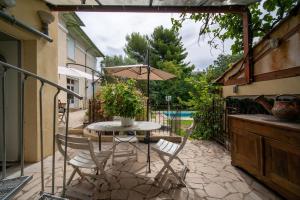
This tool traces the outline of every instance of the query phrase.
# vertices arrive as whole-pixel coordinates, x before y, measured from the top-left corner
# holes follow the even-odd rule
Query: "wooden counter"
[[[291,123],[281,122],[272,116],[266,115],[229,115],[229,131],[231,136],[232,152],[232,164],[235,166],[241,167],[278,192],[287,199],[300,199],[300,123]]]

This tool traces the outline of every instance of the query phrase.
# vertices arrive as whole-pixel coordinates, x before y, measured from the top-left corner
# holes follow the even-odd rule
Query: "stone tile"
[[[241,193],[249,193],[251,191],[251,187],[246,183],[244,182],[236,181],[232,183],[233,187],[238,191]]]
[[[120,199],[127,199],[128,195],[128,190],[123,189],[121,190],[112,190],[111,193],[111,199],[113,200],[117,199],[115,200]]]
[[[138,185],[138,180],[135,178],[125,178],[120,180],[120,184],[122,189],[130,189],[135,186]]]
[[[140,185],[134,188],[134,190],[138,192],[146,195],[146,193],[147,195],[151,187],[151,185],[143,184],[144,185]]]
[[[143,200],[144,199],[144,195],[135,191],[131,190],[129,192],[128,200]]]
[[[239,193],[235,193],[237,194],[231,194],[225,197],[225,200],[239,200],[243,199],[243,195]]]
[[[93,198],[94,199],[101,200],[106,199],[110,199],[111,195],[111,192],[109,191],[104,191],[106,192],[101,192],[96,194]]]
[[[231,193],[239,192],[230,184],[232,183],[226,183],[225,184],[224,183],[226,190],[230,192]]]
[[[229,193],[226,189],[219,185],[214,183],[212,183],[205,186],[204,187],[204,188],[209,197],[223,198],[224,197]]]
[[[140,153],[137,163],[134,159],[122,158],[117,159],[115,165],[111,165],[111,159],[107,162],[106,169],[109,184],[103,179],[94,180],[94,186],[86,181],[80,181],[79,176],[75,176],[70,186],[72,189],[71,195],[77,199],[144,199],[163,200],[169,199],[181,200],[222,199],[229,200],[242,199],[259,200],[264,199],[279,200],[280,198],[250,176],[230,164],[230,154],[219,147],[216,143],[208,141],[188,141],[180,156],[183,161],[186,162],[190,170],[186,176],[186,180],[187,188],[177,186],[173,180],[174,176],[168,175],[166,181],[159,184],[155,182],[153,178],[161,168],[163,164],[154,152],[151,152],[151,173],[146,173],[145,155]],[[25,186],[15,199],[36,199],[40,190],[40,164],[36,163],[27,166],[25,170],[26,174],[33,175],[33,178],[29,184]],[[56,167],[55,194],[59,196],[62,191],[63,159],[60,153],[56,153]],[[45,185],[47,190],[51,191],[51,165],[52,157],[50,156],[44,160],[45,168]],[[102,143],[103,150],[111,148],[111,143]],[[177,161],[171,164],[177,170],[181,169]],[[72,171],[72,167],[67,165],[67,179]],[[140,143],[140,148],[146,149],[146,145]],[[75,151],[69,151],[70,155],[74,155]],[[119,148],[127,148],[125,144]],[[91,173],[88,169],[83,172]]]

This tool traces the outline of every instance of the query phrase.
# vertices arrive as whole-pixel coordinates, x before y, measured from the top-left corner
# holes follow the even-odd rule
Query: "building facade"
[[[80,27],[85,25],[74,12],[63,12],[58,14],[58,64],[59,68],[58,73],[58,83],[62,86],[74,91],[82,96],[84,100],[78,100],[74,98],[70,98],[70,107],[76,109],[86,109],[88,105],[88,100],[92,98],[92,78],[87,78],[83,76],[76,76],[76,74],[60,72],[60,69],[66,67],[78,70],[92,75],[92,71],[89,69],[82,66],[86,66],[96,70],[97,62],[97,57],[103,57],[103,54],[101,52]],[[61,93],[59,96],[60,102],[66,102],[67,98],[66,94]],[[94,79],[98,79],[96,77],[96,73]]]
[[[0,55],[2,61],[31,72],[53,82],[57,82],[58,48],[57,49],[58,27],[57,12],[51,12],[47,5],[43,1],[29,0],[17,0],[15,5],[10,6],[6,8],[1,7],[0,26]],[[25,161],[30,162],[34,162],[40,159],[40,141],[39,99],[40,81],[29,77],[25,83],[24,100],[24,139]],[[6,101],[5,113],[6,123],[6,153],[7,161],[12,162],[17,162],[20,158],[20,135],[18,131],[20,128],[20,84],[19,86],[20,76],[13,70],[8,70],[5,85],[6,93],[5,97]],[[46,85],[43,90],[43,98],[42,102],[43,108],[43,121],[52,122],[53,112],[53,96],[55,93],[55,88]],[[43,123],[44,156],[50,155],[52,151],[53,123]],[[52,19],[50,24],[45,27],[39,12],[49,13]],[[0,127],[2,137],[3,118],[2,113]],[[0,66],[1,75],[4,67]],[[2,148],[3,138],[0,138]],[[1,105],[1,113],[3,108]],[[2,99],[1,91],[0,97]]]

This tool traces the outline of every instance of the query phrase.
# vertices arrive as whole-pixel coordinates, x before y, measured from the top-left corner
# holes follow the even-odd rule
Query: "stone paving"
[[[157,200],[168,199],[183,200],[187,199],[194,200],[202,199],[209,200],[219,199],[234,200],[244,199],[251,200],[269,200],[282,199],[239,169],[231,166],[230,154],[217,144],[210,141],[188,141],[185,147],[182,151],[179,156],[187,165],[190,170],[186,176],[187,187],[180,187],[174,182],[174,178],[171,175],[167,177],[166,181],[162,183],[155,182],[153,178],[162,166],[162,163],[154,152],[151,152],[151,173],[146,173],[146,157],[144,153],[139,153],[138,161],[132,158],[118,158],[113,166],[109,159],[106,169],[110,184],[108,184],[103,180],[96,180],[93,185],[85,181],[80,181],[78,177],[74,178],[67,191],[67,195],[71,199],[120,199],[137,200],[148,199]],[[41,184],[40,181],[40,164],[36,163],[26,167],[25,174],[29,175],[33,175],[33,178],[16,197],[17,200],[37,199]],[[57,151],[56,156],[55,194],[60,195],[62,190],[63,162],[62,156]],[[52,157],[47,157],[44,162],[45,168],[45,187],[47,192],[51,192],[51,165]],[[107,149],[111,148],[111,143],[105,143],[102,148]],[[174,162],[175,169],[179,171],[179,163]],[[141,148],[146,150],[146,144],[139,144]],[[67,178],[72,170],[68,165]],[[127,144],[123,144],[120,148],[127,148]]]

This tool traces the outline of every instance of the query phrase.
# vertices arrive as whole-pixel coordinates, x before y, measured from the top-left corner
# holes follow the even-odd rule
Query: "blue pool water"
[[[193,113],[193,111],[182,111],[178,112],[174,111],[167,112],[169,111],[164,111],[163,114],[167,116],[171,115],[169,116],[174,117],[187,117],[191,118]]]

